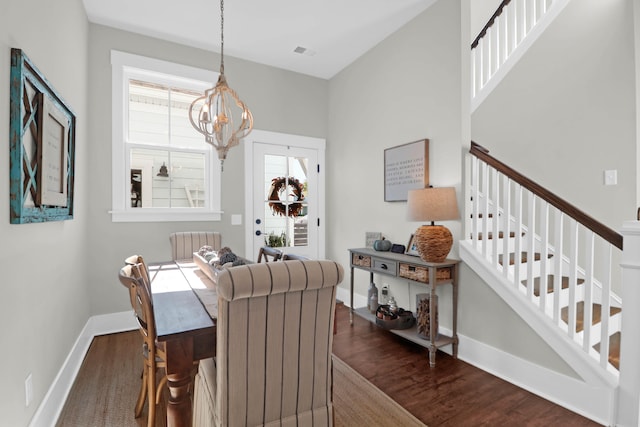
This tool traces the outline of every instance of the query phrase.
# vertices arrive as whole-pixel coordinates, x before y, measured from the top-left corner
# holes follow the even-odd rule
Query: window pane
[[[286,246],[308,246],[308,206],[306,200],[307,189],[308,159],[274,155],[265,155],[265,175],[264,179],[265,193],[265,241],[274,240]]]
[[[189,117],[189,108],[192,102],[202,94],[175,89],[172,89],[171,94],[172,103],[171,104],[171,126],[170,137],[172,146],[177,147],[203,149],[206,145],[205,138],[202,134],[195,130],[191,124]]]
[[[204,207],[206,202],[205,193],[205,161],[204,154],[198,153],[172,152],[170,157],[171,163],[172,176],[170,176],[172,200],[171,207]]]
[[[205,188],[205,153],[189,153],[161,150],[133,148],[131,152],[129,179],[131,180],[131,207],[171,208],[180,207],[205,207],[207,204]]]
[[[156,145],[168,145],[169,141],[169,93],[168,89],[138,81],[132,80],[129,83],[129,133],[128,137],[130,142],[144,143],[150,143]]]

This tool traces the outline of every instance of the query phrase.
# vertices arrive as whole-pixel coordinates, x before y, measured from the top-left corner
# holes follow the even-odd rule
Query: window
[[[112,73],[112,115],[113,119],[112,140],[112,222],[165,221],[195,221],[220,220],[220,164],[211,146],[205,143],[204,137],[191,126],[188,115],[188,109],[193,100],[201,95],[217,79],[217,73],[116,51],[111,52]]]

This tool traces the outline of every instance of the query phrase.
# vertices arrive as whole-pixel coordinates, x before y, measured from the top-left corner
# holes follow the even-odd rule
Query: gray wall
[[[3,0],[0,4],[0,113],[0,207],[0,270],[2,274],[1,287],[0,334],[2,349],[0,375],[4,383],[0,390],[0,424],[10,426],[27,425],[55,377],[91,313],[87,272],[86,237],[91,225],[87,214],[89,149],[88,145],[87,82],[88,23],[81,0],[64,0],[53,2],[37,0]],[[77,117],[74,220],[67,221],[16,225],[9,224],[9,97],[10,51],[13,47],[22,49],[74,111]],[[32,373],[34,398],[30,406],[25,408],[24,383],[28,373]]]
[[[469,16],[468,2],[441,0],[345,69],[330,81],[329,118],[329,140],[327,152],[328,216],[327,255],[345,265],[349,265],[348,248],[364,246],[366,231],[379,231],[393,242],[404,244],[420,224],[406,221],[406,202],[384,203],[383,178],[383,163],[384,149],[423,138],[430,138],[430,182],[435,186],[457,186],[459,203],[462,207],[462,164],[467,149],[469,98],[461,88],[467,88],[468,74],[461,71],[468,66],[469,38],[468,17],[463,30],[461,17]],[[462,334],[543,366],[573,376],[572,370],[484,283],[464,265],[461,269],[458,331]],[[376,276],[377,285],[390,284],[390,290],[401,306],[415,308],[414,294],[426,289],[416,285],[408,286],[407,282]],[[451,292],[446,287],[438,289],[440,324],[450,328]],[[355,292],[366,296],[369,274],[355,271]],[[452,221],[444,224],[454,232],[454,240],[462,238],[460,222]],[[450,257],[458,257],[455,244]],[[341,286],[348,290],[348,276]]]
[[[224,213],[220,222],[112,223],[110,214],[111,204],[111,76],[110,53],[112,49],[217,71],[219,66],[219,55],[210,52],[93,24],[89,28],[91,49],[89,60],[90,143],[91,153],[89,164],[92,176],[89,208],[92,228],[89,234],[89,244],[96,256],[92,279],[89,284],[93,314],[111,313],[128,309],[128,300],[123,298],[122,289],[115,275],[124,258],[130,254],[141,253],[148,261],[161,261],[170,259],[169,234],[173,231],[214,230],[222,233],[222,243],[240,254],[244,253],[244,225],[231,225],[231,214],[244,214],[244,171],[242,146],[231,149],[225,162],[222,177],[222,209]],[[225,56],[225,71],[229,84],[249,107],[255,117],[254,128],[264,130],[326,138],[328,86],[327,81]]]

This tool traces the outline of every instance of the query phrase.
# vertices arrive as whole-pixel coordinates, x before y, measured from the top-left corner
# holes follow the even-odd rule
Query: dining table
[[[215,356],[216,342],[217,295],[214,282],[191,260],[149,263],[149,270],[151,281],[151,290],[157,337],[157,342],[165,345],[166,359],[166,372],[169,395],[167,407],[167,427],[191,427],[192,407],[191,391],[193,378],[192,374],[195,362]]]

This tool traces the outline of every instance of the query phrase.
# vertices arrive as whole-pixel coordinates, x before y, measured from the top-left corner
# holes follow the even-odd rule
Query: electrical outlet
[[[33,386],[32,375],[30,372],[29,374],[25,380],[25,402],[27,407],[30,405],[33,398]]]

